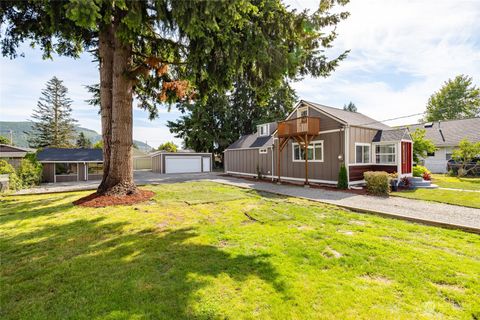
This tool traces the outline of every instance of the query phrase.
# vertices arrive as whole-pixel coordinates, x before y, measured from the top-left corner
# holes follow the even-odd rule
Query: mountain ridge
[[[0,121],[0,134],[8,138],[9,138],[9,130],[13,130],[13,144],[20,147],[29,147],[27,139],[29,135],[25,132],[30,132],[32,129],[32,122],[28,121]],[[95,143],[101,139],[101,135],[94,130],[78,126],[76,126],[75,129],[77,137],[82,131],[86,137],[93,143]],[[148,152],[152,150],[153,148],[147,144],[137,140],[133,140],[134,144],[139,148],[137,149]]]

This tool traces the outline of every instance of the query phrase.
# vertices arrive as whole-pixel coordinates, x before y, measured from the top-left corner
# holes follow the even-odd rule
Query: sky
[[[424,112],[428,97],[440,88],[445,81],[460,74],[470,75],[476,85],[480,87],[480,0],[439,0],[409,1],[387,0],[352,0],[344,9],[350,13],[350,17],[340,23],[337,28],[338,38],[326,52],[329,57],[333,57],[346,50],[350,50],[349,55],[329,78],[305,78],[292,84],[300,99],[340,108],[352,100],[359,111],[377,120],[385,120]],[[73,101],[73,116],[78,120],[80,125],[100,132],[100,120],[96,109],[85,102],[90,96],[84,85],[98,83],[98,67],[87,52],[78,59],[56,57],[52,60],[42,60],[40,51],[23,46],[25,57],[12,60],[0,57],[0,121],[28,121],[46,82],[54,76],[63,80]],[[181,141],[173,136],[165,125],[166,121],[177,119],[181,114],[173,108],[169,113],[166,107],[161,110],[159,118],[152,121],[148,120],[148,114],[140,109],[134,110],[134,139],[146,142],[154,147],[166,141],[173,141],[180,145]],[[291,8],[315,10],[319,0],[284,0]],[[417,116],[384,122],[389,125],[416,123],[421,116]]]

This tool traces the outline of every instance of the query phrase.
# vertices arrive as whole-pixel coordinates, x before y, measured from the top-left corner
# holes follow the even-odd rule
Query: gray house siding
[[[313,140],[314,141],[323,140],[323,162],[315,162],[309,161],[308,170],[309,179],[333,182],[337,181],[339,171],[341,162],[338,158],[338,156],[344,153],[343,148],[343,132],[341,131],[317,135]],[[305,179],[305,165],[304,161],[293,161],[293,145],[294,141],[290,140],[288,144],[282,152],[281,165],[281,176],[286,178]],[[276,163],[274,169],[275,171],[277,167]],[[278,176],[277,171],[274,176]]]
[[[264,175],[271,175],[272,171],[272,152],[271,148],[267,148],[267,153],[259,153],[260,149],[256,148],[254,149],[248,149],[226,150],[224,154],[225,159],[224,159],[226,166],[225,171],[235,173],[243,173],[251,175],[257,175],[257,165],[260,172]]]
[[[378,131],[377,129],[373,129],[358,127],[350,127],[349,130],[349,162],[350,164],[354,164],[356,162],[355,157],[355,143],[371,143],[373,138]]]

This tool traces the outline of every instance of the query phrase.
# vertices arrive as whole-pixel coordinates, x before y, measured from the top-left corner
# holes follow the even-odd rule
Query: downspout
[[[274,156],[273,145],[270,147],[271,151],[271,180],[273,183],[274,179],[274,158],[273,158]]]
[[[349,165],[349,151],[350,147],[349,140],[349,126],[347,125],[345,126],[343,126],[344,134],[344,163],[346,168],[347,176],[347,182],[348,188],[350,188],[350,184]]]
[[[84,162],[84,181],[88,181],[88,171],[86,162]]]

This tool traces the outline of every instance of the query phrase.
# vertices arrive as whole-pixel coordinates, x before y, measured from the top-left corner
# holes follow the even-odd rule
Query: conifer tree
[[[29,134],[28,142],[30,146],[36,148],[53,147],[62,148],[71,147],[75,137],[75,121],[71,116],[72,109],[71,106],[72,100],[67,97],[68,90],[57,77],[54,77],[46,83],[46,87],[43,91],[32,116],[33,120],[32,130]]]
[[[90,148],[92,147],[92,143],[90,139],[87,138],[83,132],[80,132],[77,139],[76,144],[77,147],[80,148]]]

